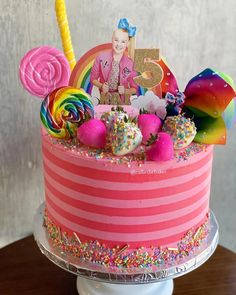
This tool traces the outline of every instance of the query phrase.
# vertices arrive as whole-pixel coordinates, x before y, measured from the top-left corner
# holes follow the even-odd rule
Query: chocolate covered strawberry
[[[135,150],[141,143],[142,141],[142,135],[140,130],[135,123],[131,122],[128,122],[122,121],[113,125],[115,126],[114,127],[113,132],[111,135],[111,148],[114,155],[120,156],[128,154]]]
[[[151,134],[156,135],[161,129],[162,122],[161,121],[159,117],[154,114],[140,114],[137,120],[138,126],[140,129],[142,133],[143,138],[142,141],[145,145],[149,138],[150,138]]]
[[[96,148],[104,148],[106,144],[106,127],[104,123],[101,120],[97,119],[91,119],[91,120],[84,122],[77,130],[77,137],[81,143],[88,146]]]
[[[116,124],[123,121],[128,121],[129,119],[128,115],[121,106],[117,106],[116,108],[114,107],[112,107],[110,112],[106,112],[102,114],[101,119],[104,123],[106,125],[107,131],[108,133],[113,131],[114,124]]]
[[[146,154],[147,160],[156,161],[166,161],[171,160],[174,156],[174,147],[173,142],[171,137],[168,133],[162,132],[161,132],[157,134],[159,135],[152,135],[149,141],[148,142],[149,146],[147,149]]]

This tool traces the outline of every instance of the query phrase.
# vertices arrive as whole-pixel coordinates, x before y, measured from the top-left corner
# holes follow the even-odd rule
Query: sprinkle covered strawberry
[[[108,132],[112,132],[114,124],[124,121],[128,121],[129,119],[128,115],[124,110],[122,107],[118,106],[115,108],[116,107],[112,107],[110,112],[106,112],[102,114],[101,119],[104,123],[106,125],[107,131]]]
[[[177,115],[179,116],[173,116],[167,117],[163,125],[162,130],[170,135],[173,141],[174,145],[174,149],[181,149],[186,147],[193,141],[197,131],[194,122],[187,118],[181,115]]]
[[[111,143],[111,148],[114,155],[120,156],[128,154],[135,150],[141,143],[142,141],[142,135],[140,130],[135,123],[131,122],[129,122],[121,121],[121,122],[114,124],[113,129],[114,127],[114,131],[111,135],[110,141]]]

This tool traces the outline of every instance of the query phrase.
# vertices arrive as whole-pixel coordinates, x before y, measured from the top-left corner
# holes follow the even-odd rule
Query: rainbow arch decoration
[[[97,55],[101,52],[111,50],[111,46],[110,42],[105,44],[99,45],[93,48],[84,54],[79,60],[73,70],[70,77],[69,84],[69,85],[74,87],[76,88],[80,88],[84,89],[87,93],[91,94],[92,92],[93,85],[90,81],[90,76],[92,67]]]
[[[71,74],[69,82],[69,86],[77,88],[81,88],[91,95],[93,87],[94,87],[90,81],[90,76],[93,64],[98,54],[102,52],[112,50],[112,43],[106,43],[97,46],[93,48],[84,54],[78,61]],[[161,83],[153,88],[148,90],[152,90],[156,95],[164,97],[166,93],[166,91],[174,93],[179,90],[178,89],[177,83],[176,79],[163,59],[159,61],[154,61],[160,65],[163,71],[164,75]],[[148,89],[142,87],[138,87],[138,91],[137,96],[144,95]]]

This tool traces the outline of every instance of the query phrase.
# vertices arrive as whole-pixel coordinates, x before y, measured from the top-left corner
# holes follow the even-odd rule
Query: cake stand
[[[44,213],[44,203],[38,209],[36,214],[34,224],[34,237],[42,253],[50,260],[58,266],[65,270],[77,275],[77,289],[80,295],[122,295],[126,294],[147,295],[171,295],[173,291],[173,279],[186,274],[203,264],[213,253],[217,247],[219,235],[218,232],[218,225],[212,210],[209,215],[209,233],[205,241],[190,255],[185,257],[173,265],[169,266],[160,266],[154,268],[132,269],[124,269],[120,268],[112,269],[83,260],[63,252],[59,247],[53,246],[43,225]]]

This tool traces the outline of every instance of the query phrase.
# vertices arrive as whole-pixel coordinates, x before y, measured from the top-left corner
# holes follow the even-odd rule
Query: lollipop
[[[94,111],[93,106],[90,100],[89,101],[90,96],[82,90],[67,86],[55,90],[46,97],[42,103],[40,116],[42,122],[48,133],[54,137],[62,139],[69,139],[76,136],[78,126],[88,118],[94,117]]]
[[[44,98],[55,89],[63,86],[67,86],[69,81],[70,73],[70,69],[69,64],[63,53],[57,49],[52,47],[46,46],[41,46],[43,47],[38,47],[31,50],[22,58],[20,65],[19,71],[20,79],[24,88],[29,92],[35,96],[42,97]]]

